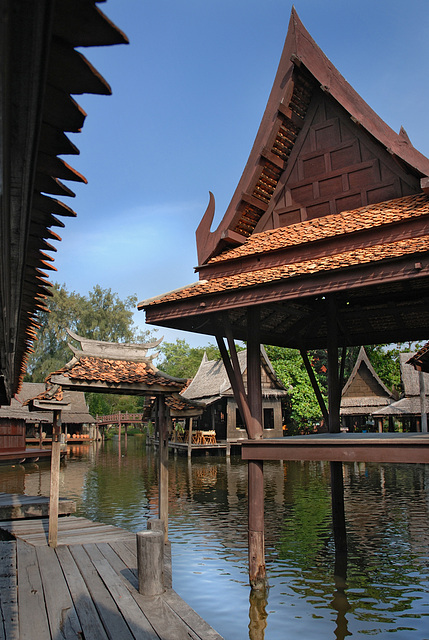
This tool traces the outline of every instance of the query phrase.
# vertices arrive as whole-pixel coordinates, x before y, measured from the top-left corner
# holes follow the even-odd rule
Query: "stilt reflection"
[[[265,633],[265,629],[267,625],[267,619],[268,615],[266,611],[266,607],[268,603],[268,588],[261,590],[251,589],[249,597],[249,601],[250,605],[249,610],[249,640],[264,640]]]

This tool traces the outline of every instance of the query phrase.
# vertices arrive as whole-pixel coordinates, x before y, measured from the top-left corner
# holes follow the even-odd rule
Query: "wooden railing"
[[[119,424],[143,423],[143,413],[137,413],[119,412],[114,414],[100,416],[96,415],[96,421],[98,425]]]

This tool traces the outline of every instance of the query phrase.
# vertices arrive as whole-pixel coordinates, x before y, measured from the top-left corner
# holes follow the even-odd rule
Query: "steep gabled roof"
[[[195,376],[186,389],[182,392],[182,396],[188,400],[198,400],[207,404],[211,404],[223,397],[228,396],[233,396],[233,392],[228,377],[225,367],[222,360],[208,360],[207,355],[204,353],[200,366]],[[273,388],[268,391],[263,389],[264,396],[287,396],[287,391],[277,377],[267,356],[265,349],[261,345],[261,365],[267,373],[273,384]],[[237,353],[241,376],[245,377],[247,366],[247,350],[242,350]]]
[[[366,415],[373,412],[375,409],[386,406],[393,402],[395,398],[393,394],[384,384],[374,369],[363,346],[361,346],[355,365],[342,391],[341,406],[341,415]]]
[[[403,130],[397,136],[368,106],[346,82],[306,32],[293,9],[283,55],[263,119],[243,175],[218,230],[209,232],[215,205],[213,199],[197,231],[199,282],[140,303],[138,309],[145,309],[147,323],[212,335],[222,334],[224,313],[235,339],[249,340],[248,309],[258,309],[261,343],[303,349],[326,348],[331,300],[336,308],[339,346],[346,346],[420,340],[426,336],[429,323],[429,200],[428,187],[429,161],[413,148]]]
[[[292,9],[287,36],[277,72],[264,114],[245,168],[225,215],[215,231],[210,232],[215,210],[214,198],[211,193],[209,205],[196,233],[199,265],[205,264],[212,256],[217,256],[227,247],[238,245],[255,232],[300,221],[304,216],[316,217],[420,191],[419,178],[429,175],[429,160],[413,148],[403,128],[398,135],[374,112],[346,81],[313,40],[302,24],[296,12]],[[327,137],[330,143],[328,163],[322,156]],[[344,176],[351,174],[348,186]],[[317,175],[317,180],[307,180]]]

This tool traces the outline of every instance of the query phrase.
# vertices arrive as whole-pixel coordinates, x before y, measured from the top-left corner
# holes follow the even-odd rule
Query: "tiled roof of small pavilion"
[[[86,357],[82,354],[77,358],[72,359],[66,366],[50,375],[50,379],[54,376],[61,375],[67,378],[71,381],[75,380],[93,382],[102,382],[120,384],[128,384],[137,383],[151,386],[155,384],[168,387],[175,386],[179,391],[182,387],[183,383],[161,373],[157,369],[146,362],[136,362],[124,360],[114,360],[98,357]]]
[[[60,387],[56,385],[50,385],[50,390],[45,383],[38,383],[24,382],[21,387],[20,391],[12,400],[10,406],[0,408],[0,418],[13,418],[22,419],[29,423],[41,422],[48,423],[52,423],[52,410],[30,411],[29,406],[33,400],[55,400],[69,405],[68,410],[63,412],[62,421],[66,424],[77,424],[92,423],[95,421],[93,416],[89,413],[85,398],[84,393],[79,391],[65,391]]]
[[[68,388],[81,388],[100,391],[109,389],[123,393],[140,393],[145,390],[150,392],[155,390],[169,392],[180,391],[188,380],[175,378],[158,370],[152,361],[156,354],[147,357],[147,351],[159,345],[162,339],[146,344],[110,343],[82,338],[68,331],[69,335],[81,344],[79,349],[69,345],[75,356],[65,366],[49,375],[46,381]]]

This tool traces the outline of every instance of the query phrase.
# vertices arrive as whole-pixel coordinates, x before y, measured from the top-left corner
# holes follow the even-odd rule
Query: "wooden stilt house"
[[[206,407],[201,416],[195,419],[195,429],[205,431],[210,430],[215,431],[217,441],[226,440],[230,442],[247,437],[246,430],[224,364],[222,360],[209,360],[205,354],[195,376],[182,394],[185,399],[204,403]],[[263,413],[263,437],[282,437],[283,415],[288,398],[288,392],[277,377],[265,351],[262,346],[261,354],[262,409]],[[245,387],[247,387],[247,353],[244,349],[238,353],[238,360]]]
[[[263,438],[262,393],[260,375],[260,343],[297,348],[302,354],[330,432],[340,432],[341,371],[347,346],[427,339],[429,312],[429,160],[414,148],[403,128],[398,134],[385,124],[343,78],[306,31],[293,8],[282,56],[261,124],[238,186],[217,229],[211,230],[216,208],[213,195],[196,232],[199,282],[140,303],[148,323],[215,336],[250,439],[243,452],[249,462],[249,542],[250,582],[256,587],[265,575],[263,556],[263,459],[280,459],[279,447],[286,453],[290,438],[279,440],[276,448]],[[313,348],[328,348],[328,407],[324,403],[306,352]],[[247,390],[246,394],[233,339],[247,340]],[[333,464],[333,487],[342,488],[341,470]]]

